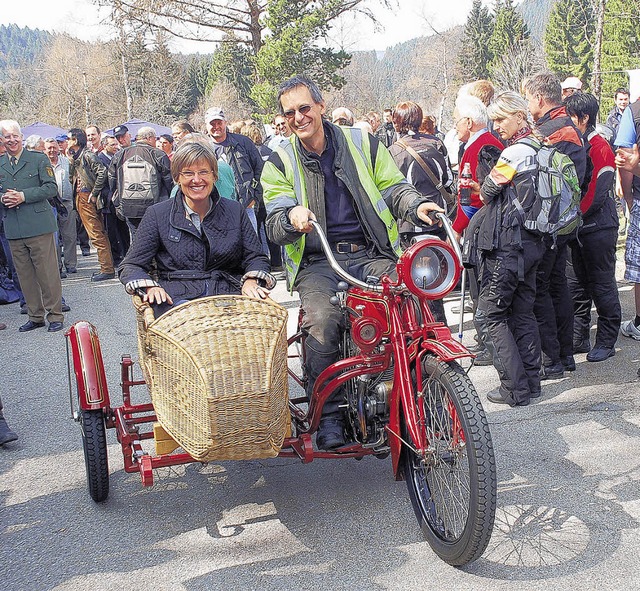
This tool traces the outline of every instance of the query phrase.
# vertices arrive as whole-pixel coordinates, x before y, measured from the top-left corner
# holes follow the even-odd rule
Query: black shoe
[[[587,337],[578,341],[574,341],[573,348],[574,354],[583,353],[588,353],[591,349],[590,339]]]
[[[542,393],[541,390],[534,390],[530,392],[530,398],[535,399],[539,398],[540,397]]]
[[[49,325],[48,332],[56,332],[62,330],[63,326],[63,322],[51,322]]]
[[[28,314],[28,309],[26,303],[20,306],[20,313],[23,314]]]
[[[542,366],[540,370],[540,379],[542,380],[562,378],[564,375],[564,367],[562,363],[555,363],[557,364]]]
[[[115,277],[115,272],[111,272],[113,273],[96,273],[92,275],[91,280],[92,282],[96,282],[108,280],[116,278]]]
[[[67,278],[67,274],[62,268],[60,271],[60,279]]]
[[[90,248],[81,248],[82,257],[83,256],[90,256]]]
[[[492,391],[487,394],[487,399],[491,402],[495,404],[505,404],[511,407],[518,406],[525,406],[529,405],[529,400],[523,401],[516,403],[511,399],[508,399],[503,396],[499,390],[495,391]]]
[[[34,322],[30,320],[28,322],[23,325],[19,327],[19,332],[26,332],[45,327],[46,326],[45,322]]]
[[[77,273],[77,268],[75,267],[68,267],[67,266],[66,271],[69,274],[73,274]]]
[[[489,351],[486,349],[478,354],[474,360],[474,366],[489,366],[493,365],[493,360],[492,356]]]
[[[565,371],[567,371],[571,372],[576,371],[576,364],[573,355],[571,355],[561,358],[561,362],[563,366]]]
[[[11,430],[4,418],[0,418],[0,446],[18,439],[18,435]]]
[[[595,346],[586,356],[587,361],[592,362],[598,362],[603,361],[615,355],[615,347]]]
[[[69,312],[71,309],[69,305],[65,303],[63,303],[61,309],[62,312]]]
[[[331,450],[345,445],[345,442],[342,423],[336,419],[325,419],[320,422],[317,434],[316,443],[318,449]]]

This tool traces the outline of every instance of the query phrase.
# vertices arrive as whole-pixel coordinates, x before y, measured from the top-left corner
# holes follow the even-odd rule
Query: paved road
[[[498,384],[493,368],[473,368],[470,373],[488,413],[497,457],[499,485],[498,518],[490,547],[481,560],[463,569],[452,569],[435,557],[417,529],[404,482],[393,481],[389,460],[314,462],[308,466],[292,460],[214,463],[159,470],[154,488],[142,489],[139,477],[123,473],[121,457],[110,432],[111,491],[108,502],[96,506],[87,495],[79,428],[70,418],[65,343],[62,333],[16,332],[23,319],[16,305],[0,307],[0,321],[9,325],[0,335],[2,366],[6,369],[1,388],[7,416],[21,440],[0,450],[0,586],[4,591],[77,590],[109,590],[126,587],[141,590],[275,589],[296,591],[309,589],[352,590],[431,588],[466,590],[636,589],[640,587],[640,403],[636,370],[639,365],[640,343],[620,337],[616,356],[601,364],[586,363],[584,354],[577,356],[578,371],[544,386],[542,399],[528,408],[509,409],[486,402],[486,393]],[[92,286],[88,278],[97,265],[95,255],[81,260],[79,274],[64,281],[64,293],[72,308],[66,323],[86,318],[98,326],[112,397],[118,400],[119,356],[126,351],[136,355],[134,316],[126,294],[116,280]],[[630,287],[620,284],[625,318],[633,311]],[[288,299],[281,288],[278,299]]]

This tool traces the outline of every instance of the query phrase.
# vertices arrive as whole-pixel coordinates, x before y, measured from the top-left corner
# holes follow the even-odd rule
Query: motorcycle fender
[[[434,339],[424,339],[422,342],[422,348],[430,352],[439,359],[446,362],[452,361],[456,359],[467,357],[471,358],[475,358],[475,355],[471,353],[460,343],[451,337],[449,332],[449,337]]]
[[[76,381],[79,406],[83,410],[97,410],[109,408],[110,402],[100,343],[96,328],[91,324],[85,321],[81,321],[72,325],[66,334],[71,350],[71,358]]]

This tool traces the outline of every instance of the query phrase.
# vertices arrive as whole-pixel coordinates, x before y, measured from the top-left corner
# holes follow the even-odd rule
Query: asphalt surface
[[[458,570],[436,558],[418,529],[404,482],[394,482],[390,461],[376,459],[302,462],[282,459],[244,462],[218,462],[158,470],[153,488],[142,488],[139,475],[123,473],[121,454],[113,433],[109,431],[111,486],[108,502],[97,505],[88,497],[79,426],[70,419],[65,337],[42,329],[19,335],[17,327],[27,319],[14,304],[0,307],[0,321],[9,325],[0,335],[3,398],[7,420],[21,439],[0,449],[0,588],[6,591],[141,589],[145,590],[303,590],[310,589],[351,590],[444,588],[462,590],[636,589],[640,587],[640,415],[638,370],[640,343],[620,336],[615,357],[596,365],[577,354],[578,371],[544,384],[542,397],[529,407],[513,409],[488,403],[485,394],[499,385],[494,368],[472,368],[469,372],[489,417],[498,468],[498,513],[491,543],[481,560]],[[134,315],[127,295],[117,280],[92,285],[88,279],[98,265],[94,255],[79,260],[79,273],[63,280],[64,294],[71,307],[64,326],[86,318],[98,328],[112,401],[119,405],[119,356],[125,352],[137,357]],[[625,319],[633,312],[631,286],[619,283]],[[292,320],[296,313],[294,300],[279,286],[273,297],[290,305]],[[471,326],[468,314],[464,342],[471,344]],[[448,299],[447,314],[458,330]],[[147,393],[141,389],[136,399],[145,400]]]

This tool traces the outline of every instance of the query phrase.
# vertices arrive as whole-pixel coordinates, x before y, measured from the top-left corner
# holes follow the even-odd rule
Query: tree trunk
[[[83,84],[85,96],[85,113],[86,125],[87,127],[92,124],[91,107],[91,101],[90,97],[88,84],[87,79],[87,75],[84,70],[82,73],[83,80]]]
[[[606,0],[597,0],[596,16],[597,14],[594,47],[594,57],[593,66],[592,85],[593,93],[597,100],[600,101],[602,77],[601,68],[601,59],[602,43],[604,23],[604,18],[606,6]]]

